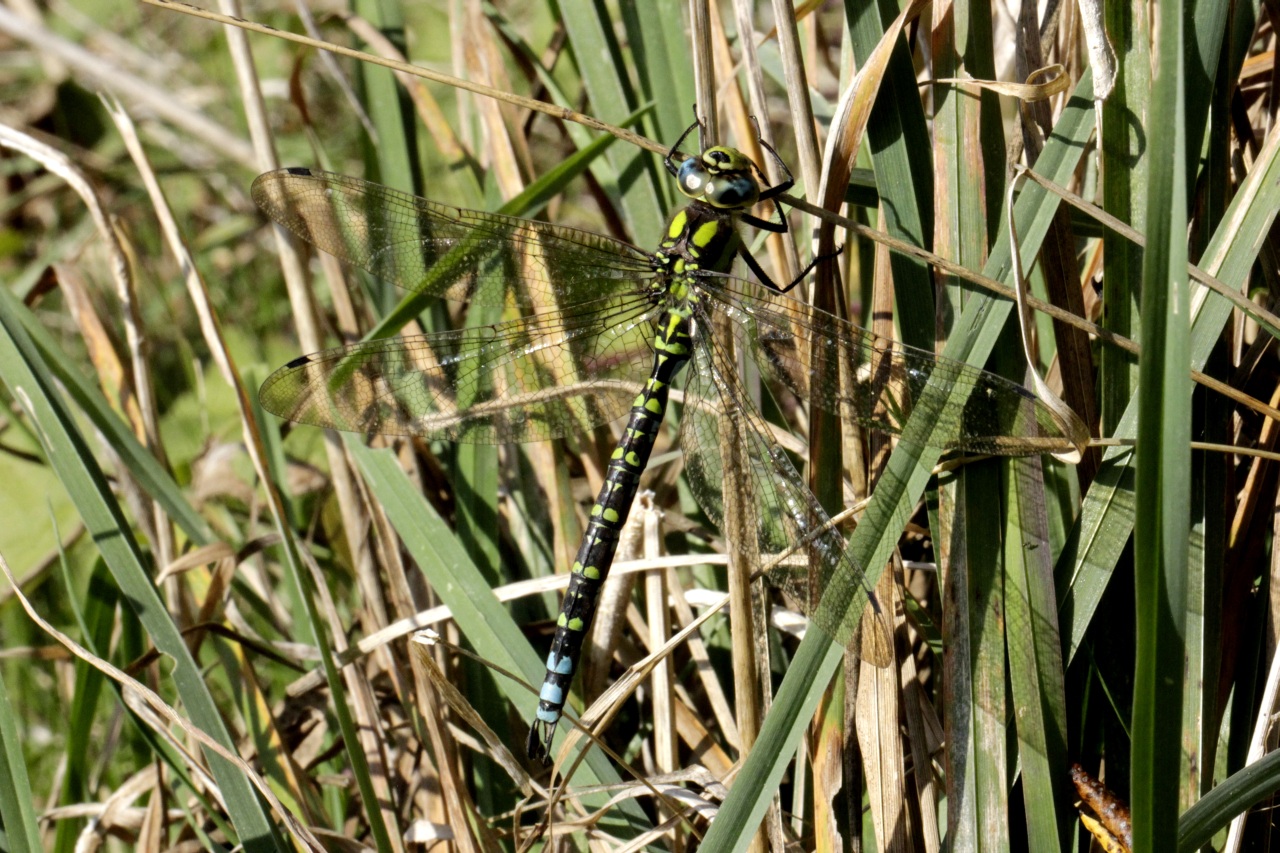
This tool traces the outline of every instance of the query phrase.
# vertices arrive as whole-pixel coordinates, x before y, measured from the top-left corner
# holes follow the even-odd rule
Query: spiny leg
[[[759,200],[764,201],[770,200],[794,187],[794,177],[786,163],[777,152],[759,133],[757,128],[758,142],[771,156],[777,166],[781,169],[785,176],[783,181],[776,185],[766,187],[761,192]],[[767,178],[757,165],[756,169],[762,179],[767,183]]]
[[[843,247],[837,247],[833,252],[815,257],[806,266],[791,282],[784,286],[779,285],[765,272],[756,259],[746,247],[743,245],[739,247],[738,253],[760,282],[771,290],[779,294],[785,294],[802,282],[819,263],[836,257],[842,252]]]
[[[663,161],[666,169],[672,177],[677,177],[679,169],[675,162],[675,157],[684,141],[695,127],[701,129],[702,125],[702,119],[697,115],[695,106],[695,119],[694,123],[687,127],[680,137],[668,151]]]

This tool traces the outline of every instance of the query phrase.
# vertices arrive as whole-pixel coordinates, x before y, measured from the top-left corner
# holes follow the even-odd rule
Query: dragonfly
[[[784,294],[807,276],[818,258],[787,285],[777,285],[750,255],[738,225],[786,233],[787,220],[776,200],[795,183],[776,150],[761,141],[784,177],[773,186],[753,160],[735,148],[711,145],[692,157],[676,157],[694,122],[662,161],[687,203],[672,215],[655,252],[598,233],[440,203],[351,177],[299,167],[269,172],[254,180],[252,197],[268,216],[306,242],[414,294],[503,309],[506,320],[483,326],[366,341],[297,358],[270,376],[259,390],[263,408],[293,422],[369,434],[411,435],[471,443],[529,442],[564,438],[627,416],[574,561],[525,749],[530,759],[546,762],[602,587],[676,385],[683,380],[678,437],[690,490],[709,520],[724,530],[728,482],[743,540],[731,545],[762,565],[769,561],[768,582],[802,603],[816,590],[849,606],[813,608],[814,626],[870,663],[883,667],[892,661],[891,635],[883,612],[844,540],[747,394],[734,350],[747,352],[768,386],[876,430],[898,435],[926,386],[953,389],[962,403],[939,412],[928,442],[943,449],[977,453],[1028,454],[1062,451],[1073,445],[1056,415],[1028,389],[995,374],[894,342]],[[743,258],[757,282],[728,274],[737,257]],[[757,217],[752,208],[772,201],[777,219]]]

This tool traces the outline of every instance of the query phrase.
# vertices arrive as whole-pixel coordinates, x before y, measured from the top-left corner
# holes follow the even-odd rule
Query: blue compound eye
[[[705,200],[716,207],[730,209],[735,208],[748,207],[755,203],[759,195],[759,190],[756,181],[748,175],[739,174],[734,176],[725,175],[715,182],[714,186],[708,188]]]
[[[749,195],[754,182],[747,178],[740,177],[729,181],[717,183],[707,200],[712,204],[718,207],[733,207],[740,206]]]
[[[679,168],[677,175],[677,181],[680,191],[689,198],[701,198],[705,193],[709,177],[708,172],[698,158],[689,158],[684,161]]]

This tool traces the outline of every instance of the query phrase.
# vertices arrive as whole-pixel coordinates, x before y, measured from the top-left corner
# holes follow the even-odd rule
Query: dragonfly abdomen
[[[662,313],[655,336],[653,369],[643,391],[637,396],[623,435],[614,451],[573,567],[546,666],[546,672],[527,746],[530,758],[541,759],[545,754],[544,744],[561,716],[586,635],[595,613],[596,597],[611,568],[622,528],[625,524],[667,408],[670,385],[691,356],[690,313],[674,307]]]

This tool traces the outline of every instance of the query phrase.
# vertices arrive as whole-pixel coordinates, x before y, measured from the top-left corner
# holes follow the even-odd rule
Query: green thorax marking
[[[669,221],[667,234],[655,256],[655,267],[669,277],[665,283],[666,292],[678,302],[695,297],[689,286],[692,280],[691,274],[699,270],[724,273],[730,270],[741,243],[732,212],[717,209],[703,202],[695,201],[673,214]]]

